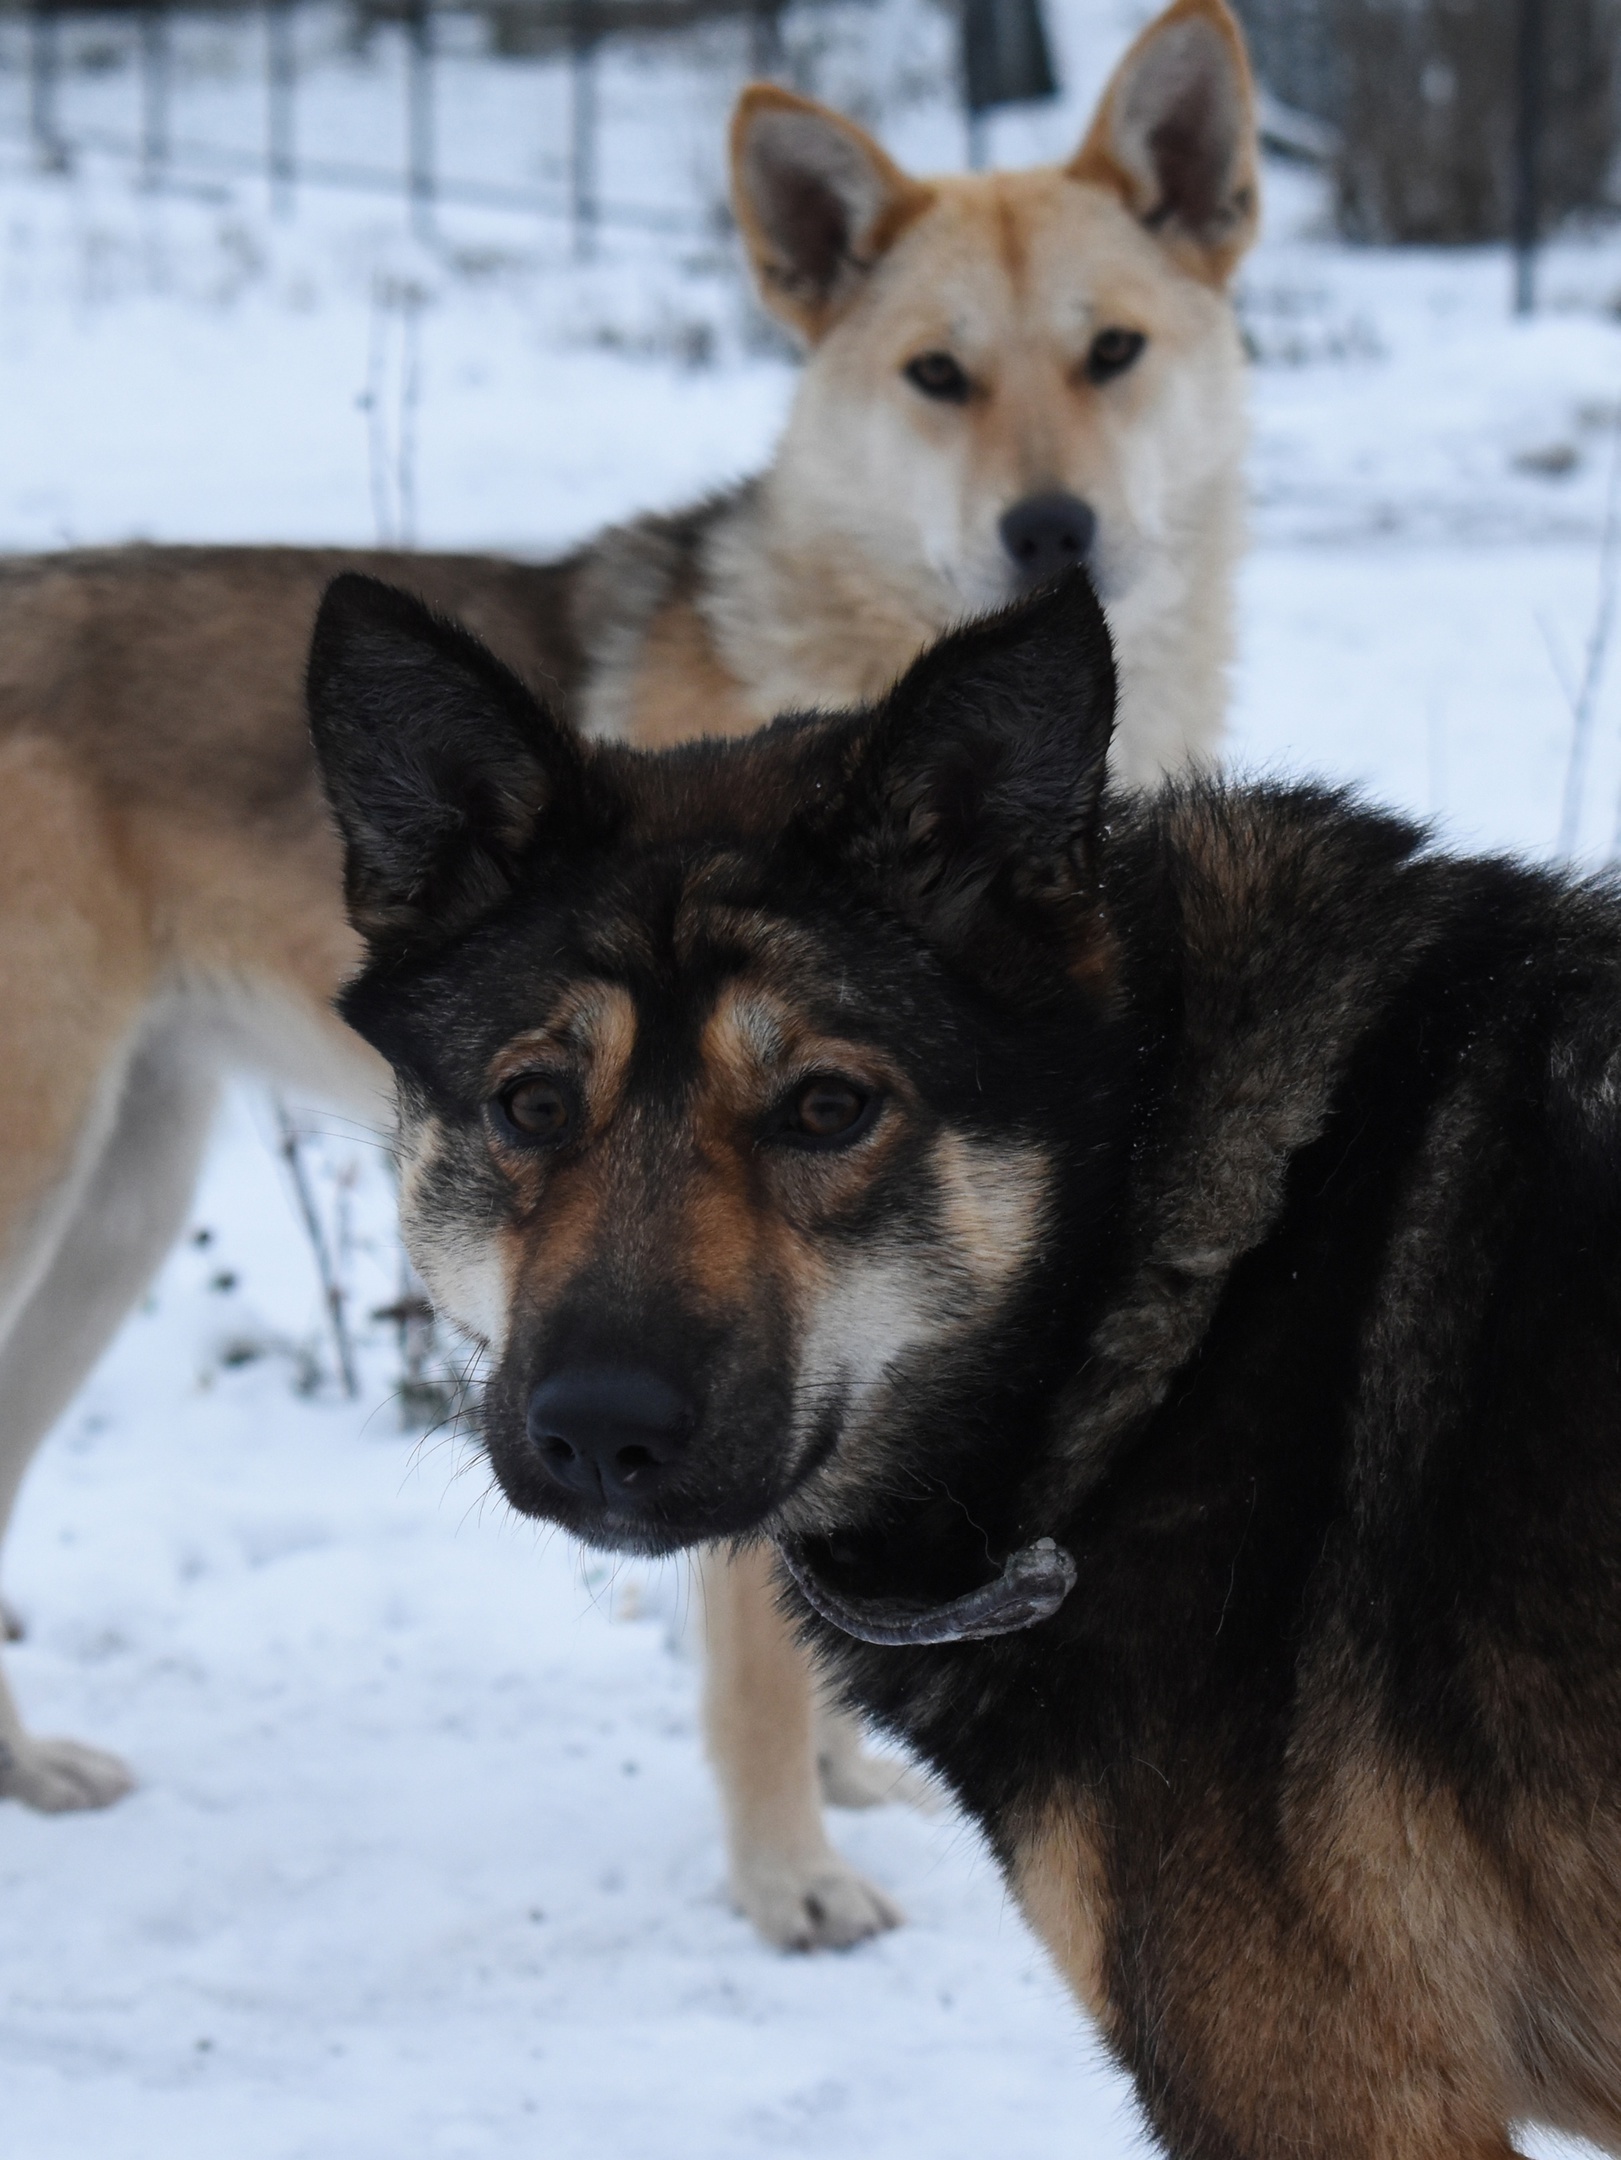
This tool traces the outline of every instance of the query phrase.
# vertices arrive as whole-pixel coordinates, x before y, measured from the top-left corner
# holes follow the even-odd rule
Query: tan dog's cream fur
[[[340,567],[369,567],[459,617],[576,718],[648,743],[749,727],[779,709],[873,696],[952,620],[1002,603],[1019,582],[998,523],[1021,497],[1062,489],[1096,515],[1091,559],[1119,646],[1124,681],[1117,755],[1127,777],[1146,780],[1219,742],[1241,493],[1241,353],[1223,288],[1256,220],[1253,129],[1243,48],[1220,0],[1177,0],[1122,61],[1084,146],[1066,169],[916,181],[848,121],[767,85],[744,94],[735,131],[736,206],[763,296],[810,350],[780,453],[763,478],[688,515],[625,526],[556,566],[309,550],[125,550],[0,565],[0,1008],[6,1013],[8,1116],[0,1154],[0,1529],[34,1448],[70,1399],[182,1222],[220,1073],[246,1066],[384,1117],[383,1068],[330,1014],[330,998],[359,955],[342,915],[337,848],[315,785],[300,702],[305,645],[321,589]],[[708,1727],[728,1811],[738,1901],[773,1942],[845,1944],[895,1921],[895,1908],[827,1845],[816,1790],[847,1804],[885,1797],[898,1773],[861,1755],[849,1724],[822,1711],[756,1566],[708,1565]],[[28,1735],[0,1676],[0,1792],[46,1810],[106,1804],[129,1786],[123,1765],[78,1743]],[[930,402],[902,372],[919,353],[954,355],[970,388],[959,403]],[[1091,341],[1112,327],[1146,339],[1138,362],[1106,384],[1086,375]]]
[[[1147,782],[1220,744],[1231,641],[1231,586],[1242,530],[1243,358],[1225,283],[1254,234],[1258,197],[1249,80],[1236,30],[1219,0],[1179,0],[1127,53],[1082,147],[1067,168],[912,180],[854,125],[770,85],[745,92],[734,126],[734,198],[764,300],[808,347],[807,365],[771,469],[705,531],[684,586],[662,598],[628,664],[601,670],[585,704],[589,722],[649,743],[756,725],[783,710],[874,698],[949,624],[1006,603],[1019,581],[998,537],[999,519],[1021,498],[1055,489],[1080,497],[1098,518],[1090,565],[1110,618],[1123,680],[1115,757],[1125,778]],[[1231,143],[1220,199],[1196,228],[1169,206],[1147,140],[1180,96],[1227,104],[1207,118]],[[806,176],[848,207],[849,239],[830,277],[797,266],[773,203]],[[943,350],[961,363],[973,388],[963,404],[930,403],[903,375],[908,359]],[[1095,387],[1083,378],[1089,342],[1111,326],[1145,335],[1143,358],[1119,379]],[[678,655],[689,695],[672,700],[668,682]]]

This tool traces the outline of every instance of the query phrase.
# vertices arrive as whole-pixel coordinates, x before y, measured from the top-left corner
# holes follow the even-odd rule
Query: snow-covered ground
[[[8,1591],[31,1625],[9,1662],[32,1720],[120,1748],[141,1768],[140,1793],[107,1815],[48,1820],[0,1807],[0,2160],[742,2159],[781,2151],[876,2160],[1121,2156],[1136,2149],[1128,2103],[960,1822],[893,1810],[837,1820],[841,1844],[906,1903],[910,1927],[845,1957],[787,1960],[763,1950],[725,1907],[715,1809],[700,1755],[682,1573],[604,1565],[511,1520],[457,1444],[400,1432],[389,1328],[367,1325],[358,1404],[308,1380],[324,1352],[316,1284],[259,1098],[232,1101],[186,1240],[39,1462],[9,1545]],[[0,547],[149,538],[365,539],[405,526],[423,543],[546,551],[632,509],[673,502],[762,461],[791,391],[791,369],[760,335],[717,243],[613,237],[594,267],[570,267],[563,233],[519,220],[447,215],[439,248],[408,242],[397,207],[306,196],[292,226],[270,222],[259,194],[135,196],[112,166],[43,182],[0,167]],[[1621,408],[1621,243],[1603,236],[1552,251],[1537,319],[1511,323],[1501,255],[1353,255],[1317,235],[1311,183],[1276,173],[1268,235],[1244,281],[1255,368],[1256,545],[1245,572],[1234,747],[1245,761],[1348,774],[1475,842],[1546,852],[1555,844]],[[338,1138],[314,1159],[329,1219],[352,1209],[350,1273],[361,1311],[392,1293],[385,1180],[374,1148]],[[1607,854],[1621,794],[1621,684],[1600,691],[1580,841]],[[1063,22],[1090,83],[1137,7],[1075,0]],[[920,102],[896,120],[907,156],[955,156],[953,118]],[[1002,129],[1004,155],[1056,147],[1074,112]]]

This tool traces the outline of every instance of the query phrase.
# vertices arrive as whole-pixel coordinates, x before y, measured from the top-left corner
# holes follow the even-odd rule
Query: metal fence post
[[[1039,0],[961,0],[961,63],[963,100],[967,119],[969,163],[976,171],[989,164],[989,113],[999,106],[1049,98],[1057,93],[1057,81]]]
[[[37,164],[42,171],[62,173],[68,169],[68,153],[60,131],[58,101],[60,74],[60,18],[53,0],[32,0],[29,21],[29,126]]]
[[[412,227],[418,238],[431,241],[434,232],[433,47],[431,0],[410,0],[407,27],[408,179]]]
[[[570,171],[573,248],[576,261],[589,261],[594,257],[599,210],[597,191],[597,141],[598,129],[595,21],[592,0],[572,0],[570,19],[571,43],[571,108]]]
[[[290,218],[294,210],[296,61],[294,0],[267,0],[266,15],[267,89],[267,163],[273,215]]]
[[[169,158],[170,37],[167,11],[163,6],[145,5],[139,12],[139,33],[141,100],[141,145],[140,168],[141,185],[149,190],[158,186]]]
[[[1515,259],[1515,313],[1528,316],[1535,307],[1535,259],[1540,227],[1540,154],[1543,113],[1543,0],[1517,0],[1515,182],[1513,213],[1513,236]]]
[[[770,76],[780,67],[782,57],[781,0],[749,0],[749,62],[751,73],[758,78]]]

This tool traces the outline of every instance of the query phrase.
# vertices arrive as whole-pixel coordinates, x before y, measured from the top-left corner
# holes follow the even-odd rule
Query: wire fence
[[[275,0],[228,11],[154,5],[88,8],[53,0],[35,0],[25,9],[0,15],[0,72],[26,88],[0,115],[0,132],[25,139],[40,170],[66,173],[88,154],[126,160],[150,190],[185,181],[263,181],[276,214],[290,217],[304,188],[333,189],[405,198],[414,230],[429,239],[440,208],[453,205],[568,221],[578,255],[588,257],[605,225],[678,236],[713,231],[717,206],[666,173],[651,187],[616,187],[605,163],[602,74],[609,57],[686,46],[697,63],[696,40],[729,39],[736,75],[779,72],[788,17],[861,5],[863,0],[490,0],[484,5],[443,6],[431,0],[372,0],[338,11],[326,0]],[[470,69],[543,84],[530,105],[528,150],[518,175],[460,170],[443,128],[447,82],[465,81]],[[206,28],[231,39],[239,87],[256,75],[256,115],[238,98],[228,139],[189,128],[181,114],[179,49],[187,34]],[[390,64],[372,69],[372,114],[360,128],[361,155],[311,138],[304,121],[317,77],[341,50],[352,64],[376,55],[381,45]],[[497,134],[510,153],[519,116],[508,98]],[[379,88],[394,107],[386,120],[374,110]]]

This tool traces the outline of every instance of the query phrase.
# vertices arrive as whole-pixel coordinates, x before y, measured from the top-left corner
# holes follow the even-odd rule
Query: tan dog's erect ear
[[[1258,221],[1258,157],[1253,84],[1241,31],[1223,0],[1177,0],[1135,40],[1114,73],[1086,139],[1067,170],[1073,179],[1112,188],[1193,274],[1217,284],[1224,282],[1254,237]]]
[[[767,83],[746,87],[734,115],[731,139],[733,205],[764,305],[808,341],[817,341],[851,302],[868,272],[901,231],[933,199],[930,189],[906,175],[862,129],[825,107]]]

